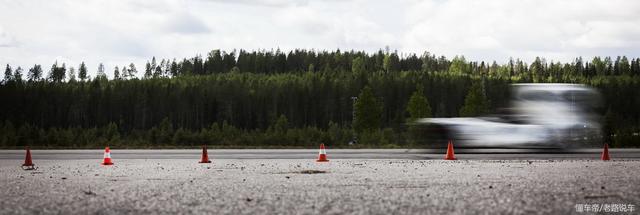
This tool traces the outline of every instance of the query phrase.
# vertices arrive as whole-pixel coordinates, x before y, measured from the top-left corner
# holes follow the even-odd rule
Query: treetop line
[[[334,70],[345,71],[352,70],[356,68],[368,71],[384,71],[388,72],[407,71],[448,71],[472,74],[476,73],[504,77],[516,76],[525,73],[529,73],[531,81],[551,75],[546,73],[550,73],[569,70],[576,75],[592,76],[601,75],[637,75],[640,71],[640,58],[634,58],[630,60],[625,56],[619,56],[614,59],[610,57],[595,57],[590,61],[584,61],[580,56],[570,63],[548,62],[543,58],[538,57],[529,65],[518,59],[510,59],[508,63],[499,66],[494,60],[491,64],[483,62],[469,62],[462,56],[457,56],[450,60],[443,56],[437,57],[427,51],[421,55],[409,54],[399,56],[397,52],[390,53],[382,50],[371,54],[361,51],[340,52],[340,50],[329,52],[297,49],[286,53],[279,51],[254,51],[250,52],[243,50],[230,52],[215,50],[209,52],[205,58],[198,56],[180,61],[165,59],[159,61],[154,57],[145,64],[144,72],[141,78],[174,77],[184,75],[203,75],[230,72],[243,72],[268,74],[309,71],[313,72]],[[87,67],[83,61],[77,68],[55,62],[51,67],[47,76],[43,77],[43,68],[37,64],[27,70],[27,81],[47,81],[56,82],[81,80],[80,81],[90,80]],[[138,78],[138,70],[134,63],[120,67],[116,65],[112,71],[112,79],[118,80]],[[22,76],[25,71],[20,67],[13,69],[8,63],[5,68],[4,82],[12,80],[25,80]],[[106,69],[101,62],[97,69],[95,78],[108,78]]]

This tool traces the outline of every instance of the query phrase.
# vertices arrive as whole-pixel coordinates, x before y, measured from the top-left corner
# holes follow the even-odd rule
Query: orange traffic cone
[[[318,162],[327,162],[329,161],[326,156],[326,153],[324,143],[321,143],[320,147],[319,154],[317,161]]]
[[[113,165],[111,158],[110,151],[109,147],[106,147],[105,150],[104,155],[104,159],[102,165]]]
[[[26,170],[34,170],[35,168],[35,166],[33,162],[32,163],[32,158],[30,150],[30,149],[27,145],[26,150],[26,155],[24,164],[22,166],[23,169]]]
[[[608,144],[606,143],[605,142],[603,151],[601,155],[601,160],[605,161],[610,160],[609,152],[608,148]]]
[[[206,145],[203,145],[202,150],[201,161],[198,162],[201,163],[211,163],[210,159],[209,161],[207,150]]]
[[[447,148],[446,157],[445,155],[445,160],[456,160],[454,153],[453,144],[454,143],[450,140],[449,140]]]

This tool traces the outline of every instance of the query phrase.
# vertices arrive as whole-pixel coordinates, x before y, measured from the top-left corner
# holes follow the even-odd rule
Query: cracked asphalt
[[[115,166],[100,166],[100,160],[35,160],[38,170],[24,171],[19,167],[23,160],[0,160],[0,214],[249,214],[567,214],[576,213],[575,204],[634,204],[636,209],[631,214],[637,214],[640,201],[640,161],[627,159],[604,162],[597,160],[459,160],[455,161],[391,159],[334,159],[327,163],[317,163],[312,159],[214,159],[212,164],[199,164],[197,159],[114,159]]]

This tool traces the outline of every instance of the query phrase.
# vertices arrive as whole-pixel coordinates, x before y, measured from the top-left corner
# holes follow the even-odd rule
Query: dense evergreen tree
[[[28,81],[32,82],[39,81],[42,79],[42,75],[43,73],[42,69],[40,65],[36,64],[35,66],[30,69],[29,68],[28,77]]]
[[[100,63],[98,66],[96,74],[96,79],[107,79],[107,74],[106,76],[105,68],[104,64]]]
[[[120,80],[121,78],[120,74],[120,70],[119,70],[118,66],[116,66],[114,67],[113,78],[115,80]]]
[[[382,106],[374,95],[372,90],[369,86],[365,86],[359,95],[357,100],[354,105],[355,113],[355,119],[353,123],[353,128],[356,132],[360,133],[364,131],[370,130],[376,130],[380,128],[381,124]]]
[[[480,116],[489,113],[489,103],[486,97],[483,92],[484,91],[483,86],[478,82],[472,83],[472,85],[468,93],[465,98],[464,106],[460,110],[460,117],[469,117]]]
[[[78,74],[78,78],[83,82],[87,80],[89,78],[87,72],[88,74],[87,68],[84,62],[81,62],[80,66],[79,64]]]
[[[353,60],[351,70],[354,74],[354,76],[357,76],[366,75],[366,69],[364,59],[361,57],[357,57]]]
[[[12,79],[18,82],[21,82],[23,77],[22,78],[23,74],[23,69],[21,67],[17,67],[14,72],[13,77]]]
[[[424,91],[422,85],[417,85],[416,90],[409,99],[407,106],[407,111],[410,117],[408,122],[412,122],[419,118],[426,118],[431,117],[431,108],[426,97],[424,95]]]
[[[175,59],[174,59],[171,64],[170,67],[170,76],[175,77],[179,75],[179,71],[180,69],[177,63],[176,63]]]
[[[156,72],[157,67],[158,67],[155,56],[153,56],[151,61],[149,69],[151,70],[149,71],[152,75],[152,76],[157,78],[158,76],[159,78],[160,74]]]
[[[69,82],[75,82],[76,80],[76,75],[75,68],[71,67],[68,69],[68,73],[67,77],[69,78]]]
[[[126,66],[122,66],[120,69],[120,73],[119,75],[120,79],[125,80],[127,80],[129,77],[129,68]]]
[[[130,79],[135,78],[137,74],[137,70],[135,66],[135,64],[131,63],[129,66],[128,70],[127,71],[127,78]]]
[[[63,62],[62,66],[59,66],[57,61],[52,66],[50,70],[48,79],[52,81],[52,82],[59,83],[64,81],[66,77],[66,66]]]
[[[151,65],[147,60],[147,63],[145,65],[145,72],[143,78],[148,79],[152,77],[153,76],[152,67],[151,69]]]
[[[9,64],[7,64],[5,69],[4,76],[4,81],[2,82],[6,83],[12,80],[13,76],[13,72],[12,69]]]

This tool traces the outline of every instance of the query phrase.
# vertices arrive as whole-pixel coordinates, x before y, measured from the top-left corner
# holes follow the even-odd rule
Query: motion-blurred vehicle
[[[448,140],[453,140],[457,147],[532,148],[567,148],[591,146],[602,142],[601,120],[597,110],[601,104],[601,96],[597,90],[580,84],[512,84],[511,89],[511,99],[509,107],[502,109],[500,114],[474,118],[424,118],[416,121],[416,126],[424,142],[430,147],[444,147]]]

